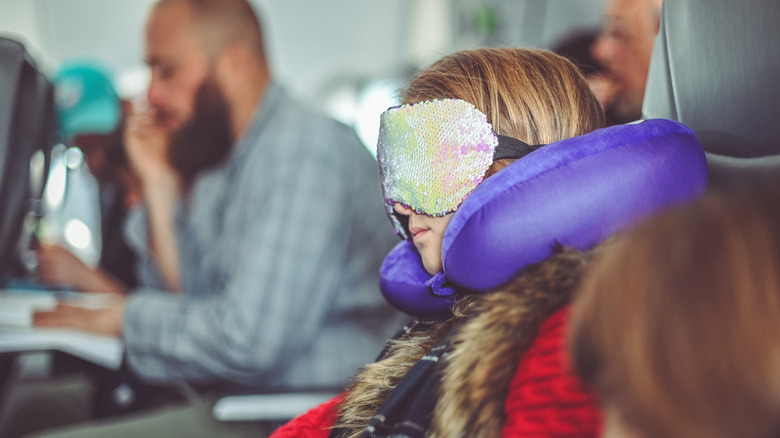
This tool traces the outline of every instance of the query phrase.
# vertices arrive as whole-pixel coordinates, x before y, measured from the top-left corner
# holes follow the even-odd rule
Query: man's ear
[[[221,52],[216,61],[215,67],[215,76],[220,88],[228,100],[233,100],[239,92],[238,88],[246,81],[248,68],[247,57],[246,51],[242,45],[238,44],[231,44]]]

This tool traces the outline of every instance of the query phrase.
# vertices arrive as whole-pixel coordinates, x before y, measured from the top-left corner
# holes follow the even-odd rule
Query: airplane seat
[[[21,250],[32,236],[30,213],[36,209],[36,201],[41,199],[47,175],[50,151],[57,138],[53,85],[39,69],[23,44],[10,38],[0,37],[0,91],[0,287],[6,285],[10,279],[21,272]]]
[[[655,43],[644,100],[643,118],[667,118],[679,121],[695,130],[707,154],[711,188],[737,185],[757,179],[780,174],[780,123],[776,120],[780,104],[780,58],[777,47],[780,42],[780,3],[775,0],[748,0],[737,2],[729,0],[664,0],[660,28]]]

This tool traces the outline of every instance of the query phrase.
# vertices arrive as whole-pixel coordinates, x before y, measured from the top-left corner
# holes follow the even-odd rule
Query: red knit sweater
[[[599,436],[601,424],[601,416],[591,395],[576,377],[570,375],[568,358],[565,348],[566,324],[570,308],[566,307],[551,315],[543,324],[537,337],[522,358],[510,385],[505,407],[507,418],[502,433],[502,437],[545,438],[595,438]],[[309,438],[326,438],[330,432],[329,427],[336,421],[336,412],[340,396],[288,422],[273,434],[272,438],[300,437]]]
[[[330,428],[335,422],[337,418],[337,409],[342,397],[337,397],[318,406],[295,418],[279,428],[270,436],[273,438],[327,438],[330,433]]]
[[[543,438],[580,437],[598,437],[600,433],[601,416],[594,399],[579,380],[571,374],[568,356],[566,350],[566,325],[570,311],[568,306],[551,315],[541,326],[539,334],[521,360],[510,385],[509,392],[505,407],[507,418],[501,435],[505,437]]]

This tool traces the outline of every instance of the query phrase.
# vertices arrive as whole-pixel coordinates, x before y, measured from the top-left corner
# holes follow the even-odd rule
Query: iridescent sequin
[[[470,103],[457,99],[426,101],[388,109],[382,114],[377,149],[377,154],[384,197],[389,207],[398,202],[428,216],[442,216],[455,210],[465,198],[479,184],[493,160],[493,156],[498,140],[486,116]]]

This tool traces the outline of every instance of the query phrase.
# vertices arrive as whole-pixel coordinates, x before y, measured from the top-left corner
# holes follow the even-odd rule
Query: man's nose
[[[153,75],[150,81],[148,90],[147,91],[147,99],[149,104],[155,107],[159,107],[163,106],[166,98],[166,94],[165,89],[162,83],[157,79]]]
[[[610,63],[614,51],[613,49],[614,43],[610,36],[602,34],[597,37],[590,48],[591,54],[603,67],[607,67]]]

